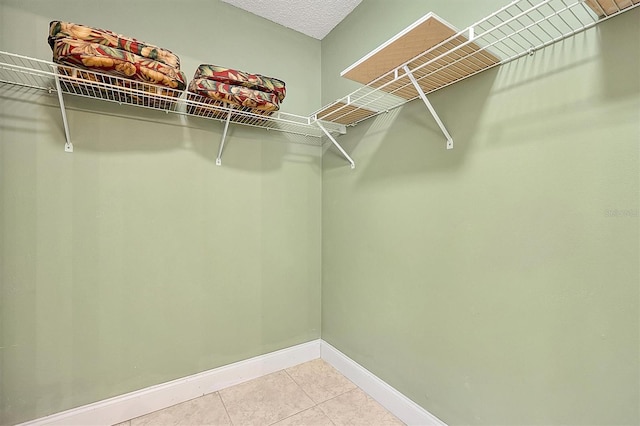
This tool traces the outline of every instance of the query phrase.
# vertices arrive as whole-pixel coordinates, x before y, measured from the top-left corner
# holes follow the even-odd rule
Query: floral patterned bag
[[[248,88],[243,86],[232,85],[203,78],[195,79],[190,82],[188,91],[207,98],[237,106],[247,107],[251,110],[264,111],[277,111],[279,108],[279,101],[277,96],[273,93],[265,92]]]
[[[68,38],[62,38],[55,41],[53,49],[53,59],[56,63],[84,68],[135,80],[156,84],[179,90],[184,90],[186,86],[186,76],[179,70],[163,63],[122,50],[90,42]]]
[[[51,21],[49,28],[48,42],[53,50],[56,40],[63,38],[70,38],[100,44],[108,47],[120,49],[147,58],[164,63],[174,68],[180,69],[180,61],[177,55],[168,50],[128,37],[110,31],[62,21]]]
[[[252,89],[276,94],[280,102],[285,98],[286,94],[285,82],[276,78],[268,77],[258,74],[254,74],[209,64],[201,64],[195,72],[194,79],[204,78],[232,85],[243,86]]]

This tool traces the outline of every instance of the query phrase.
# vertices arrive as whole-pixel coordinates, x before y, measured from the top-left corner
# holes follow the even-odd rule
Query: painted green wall
[[[635,10],[553,47],[437,92],[430,97],[456,140],[456,149],[446,152],[442,135],[419,101],[350,129],[340,140],[358,163],[355,172],[331,149],[320,159],[320,148],[291,143],[287,137],[234,127],[220,167],[213,165],[222,125],[201,120],[182,120],[113,106],[99,106],[100,114],[79,111],[95,104],[71,100],[70,122],[76,153],[64,155],[62,125],[53,99],[0,96],[0,423],[16,423],[317,338],[322,337],[450,424],[639,424],[638,410],[639,157],[640,117],[639,11]],[[107,11],[100,2],[0,0],[0,49],[46,59],[51,55],[45,40],[49,19],[65,19],[109,28],[168,47],[178,53],[188,75],[202,62],[213,62],[284,78],[290,91],[282,109],[304,115],[358,87],[338,77],[340,71],[430,10],[461,28],[503,5],[504,1],[409,1],[367,0],[321,43],[218,2],[119,1]],[[250,54],[238,54],[238,46],[250,46]]]
[[[69,120],[76,153],[66,154],[59,110],[50,96],[19,96],[2,90],[0,110],[0,424],[13,424],[220,366],[320,337],[321,147],[292,143],[287,136],[233,126],[223,157],[223,167],[214,164],[223,124],[199,119],[182,120],[159,113],[69,99]],[[46,39],[48,21],[62,19],[107,28],[165,46],[178,54],[189,78],[199,63],[211,62],[280,77],[287,82],[289,93],[282,107],[286,111],[308,113],[320,105],[320,43],[217,1],[190,2],[191,7],[168,1],[115,2],[39,1],[0,1],[0,49],[45,59],[51,55]],[[105,114],[79,111],[84,107],[94,108]]]
[[[322,337],[450,425],[514,425],[518,424],[633,425],[640,423],[639,406],[639,254],[640,32],[640,10],[632,11],[528,57],[489,71],[429,96],[455,140],[455,149],[447,152],[442,134],[420,100],[357,126],[340,139],[357,164],[354,172],[335,150],[328,150],[323,159]],[[346,94],[338,72],[430,10],[462,28],[504,2],[411,1],[398,8],[395,2],[366,0],[323,43],[323,101]]]

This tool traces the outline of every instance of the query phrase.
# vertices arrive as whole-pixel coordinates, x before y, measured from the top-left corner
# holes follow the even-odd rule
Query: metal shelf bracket
[[[222,163],[221,158],[227,134],[230,121],[232,114],[232,108],[231,108],[228,113],[225,123],[222,138],[219,145],[218,154],[216,160],[216,165],[220,166]]]
[[[341,153],[350,164],[351,169],[355,169],[355,163],[353,160],[340,145],[331,134],[322,124],[320,121],[316,121],[317,126],[318,126],[323,133],[327,136],[332,143]]]
[[[61,86],[57,69],[54,68],[55,72],[55,78],[56,90],[62,116],[65,135],[66,141],[64,149],[65,149],[65,152],[72,153],[73,151],[73,145],[71,141],[70,134],[64,101]]]
[[[430,102],[427,98],[426,95],[420,86],[415,77],[407,65],[406,64],[403,68],[417,92],[420,97],[423,101],[437,123],[447,140],[446,149],[453,149],[453,139],[449,133],[441,120]]]

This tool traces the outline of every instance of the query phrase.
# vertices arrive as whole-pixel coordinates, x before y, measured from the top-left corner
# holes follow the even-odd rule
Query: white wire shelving
[[[391,70],[384,69],[371,80],[362,87],[315,112],[313,117],[352,126],[421,97],[446,136],[448,149],[453,148],[453,141],[425,95],[494,67],[534,53],[538,50],[590,28],[601,22],[640,5],[640,0],[516,0],[461,31],[450,30],[453,34],[408,60],[394,65]],[[384,50],[394,38],[346,70],[341,74],[346,76],[365,59]],[[438,17],[430,13],[421,20]],[[395,39],[405,35],[413,26],[398,35]],[[396,50],[388,56],[398,55]]]
[[[494,67],[534,53],[538,50],[590,28],[603,21],[640,6],[640,0],[514,0],[507,5],[461,31],[457,31],[433,14],[429,14],[421,19],[434,18],[450,29],[449,34],[419,50],[420,53],[393,65],[390,69],[382,69],[360,88],[306,117],[277,111],[271,115],[262,115],[210,103],[206,98],[150,84],[76,68],[6,52],[0,52],[0,93],[29,91],[33,90],[56,94],[61,108],[66,140],[65,150],[71,152],[73,148],[66,115],[63,94],[96,99],[192,117],[198,117],[224,122],[224,128],[215,163],[220,164],[228,128],[231,123],[303,136],[310,143],[320,145],[328,139],[354,168],[355,162],[334,138],[338,135],[346,133],[346,128],[420,98],[424,102],[438,124],[447,140],[447,149],[453,148],[453,139],[425,95]]]
[[[231,108],[197,95],[152,84],[77,68],[7,52],[0,51],[0,93],[7,94],[14,92],[19,96],[24,96],[25,91],[44,91],[52,95],[56,94],[61,108],[66,140],[65,149],[68,153],[73,151],[67,118],[63,94],[111,102],[170,113],[219,121],[224,123],[224,131],[219,147],[216,163],[221,165],[221,156],[230,123],[297,135],[303,138],[304,143],[321,146],[325,136],[329,137],[332,143],[336,143],[334,136],[345,133],[345,126],[329,122],[321,122],[313,117],[303,116],[278,111],[268,115],[262,115],[252,112]]]

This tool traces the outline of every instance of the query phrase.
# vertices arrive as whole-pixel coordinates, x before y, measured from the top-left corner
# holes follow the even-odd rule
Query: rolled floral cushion
[[[62,21],[52,21],[50,24],[48,42],[53,50],[55,41],[62,38],[72,38],[123,50],[164,63],[175,68],[180,68],[180,61],[177,55],[168,50],[125,36],[110,31]]]
[[[53,49],[53,59],[56,63],[84,68],[112,75],[120,76],[134,80],[157,84],[177,90],[184,90],[186,86],[186,77],[183,72],[164,63],[140,56],[123,50],[85,41],[67,38],[62,38],[55,41]]]
[[[231,69],[209,64],[201,64],[197,69],[194,76],[195,79],[204,78],[213,80],[228,84],[243,86],[260,91],[274,93],[278,96],[279,102],[285,98],[286,94],[285,82],[276,78],[268,77],[258,74],[253,74],[237,70]]]
[[[188,91],[218,101],[226,102],[233,105],[242,106],[261,111],[277,111],[279,108],[279,101],[277,96],[273,93],[260,91],[242,86],[232,85],[204,78],[200,78],[191,80]]]

